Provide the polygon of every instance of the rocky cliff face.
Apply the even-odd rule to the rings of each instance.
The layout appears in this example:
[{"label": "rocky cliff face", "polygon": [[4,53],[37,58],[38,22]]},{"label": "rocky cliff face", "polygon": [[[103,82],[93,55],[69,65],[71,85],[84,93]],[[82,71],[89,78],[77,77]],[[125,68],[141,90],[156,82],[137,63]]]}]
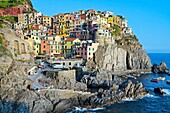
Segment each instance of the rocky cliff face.
[{"label": "rocky cliff face", "polygon": [[107,45],[103,46],[99,46],[98,50],[95,52],[94,56],[93,61],[87,63],[87,66],[92,64],[96,66],[97,68],[115,72],[117,71],[134,70],[145,69],[149,69],[151,68],[151,64],[150,59],[146,53],[143,49],[133,49],[123,48],[116,45]]}]

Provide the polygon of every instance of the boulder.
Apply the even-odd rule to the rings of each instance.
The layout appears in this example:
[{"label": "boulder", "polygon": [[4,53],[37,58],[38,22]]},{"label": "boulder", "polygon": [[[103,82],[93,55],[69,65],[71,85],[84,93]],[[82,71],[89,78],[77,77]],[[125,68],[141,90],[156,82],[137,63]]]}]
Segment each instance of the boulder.
[{"label": "boulder", "polygon": [[159,65],[155,64],[152,66],[152,72],[155,73],[163,73],[168,74],[169,72],[169,71],[165,62],[163,62]]},{"label": "boulder", "polygon": [[166,63],[164,62],[162,62],[159,67],[159,69],[161,73],[165,73],[168,69]]},{"label": "boulder", "polygon": [[164,95],[162,94],[166,94],[166,92],[164,92],[162,88],[154,88],[154,92],[157,94]]}]

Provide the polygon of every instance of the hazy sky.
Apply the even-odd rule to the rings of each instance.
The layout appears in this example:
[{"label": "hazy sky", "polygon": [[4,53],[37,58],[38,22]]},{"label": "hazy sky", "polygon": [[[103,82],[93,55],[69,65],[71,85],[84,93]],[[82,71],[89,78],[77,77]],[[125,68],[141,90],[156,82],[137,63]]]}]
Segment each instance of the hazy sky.
[{"label": "hazy sky", "polygon": [[93,9],[101,11],[107,11],[105,10],[113,11],[115,15],[120,15],[125,16],[128,20],[128,25],[132,28],[134,33],[138,38],[140,42],[143,46],[146,51],[149,52],[166,52],[170,53],[170,0],[31,0],[35,9],[41,12],[46,15],[52,16],[59,13],[63,13],[77,11],[83,9],[81,10]]}]

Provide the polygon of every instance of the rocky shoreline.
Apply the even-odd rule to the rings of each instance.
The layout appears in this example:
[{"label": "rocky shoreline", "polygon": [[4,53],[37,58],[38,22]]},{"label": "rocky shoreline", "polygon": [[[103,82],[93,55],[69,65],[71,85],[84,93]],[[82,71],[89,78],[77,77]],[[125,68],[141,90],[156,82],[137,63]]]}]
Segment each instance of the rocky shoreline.
[{"label": "rocky shoreline", "polygon": [[[52,112],[52,113],[65,112],[72,111],[76,105],[76,107],[85,107],[89,108],[89,107],[93,108],[100,107],[113,103],[111,104],[118,102],[127,98],[139,98],[145,95],[149,92],[144,89],[142,83],[137,82],[133,82],[130,80],[123,79],[122,77],[116,75],[112,77],[112,81],[108,85],[108,81],[101,81],[101,85],[98,81],[94,86],[94,80],[98,80],[93,75],[93,80],[89,81],[87,81],[87,85],[90,85],[94,87],[98,86],[100,88],[97,92],[93,93],[87,92],[77,91],[65,89],[65,90],[58,89],[54,89],[34,90],[28,89],[28,84],[33,84],[31,80],[26,76],[24,71],[23,66],[17,66],[11,59],[11,63],[8,63],[8,65],[3,71],[3,66],[2,68],[3,72],[0,77],[0,109],[1,107],[0,112],[15,112],[19,113],[22,112],[27,113],[31,112],[34,113],[39,112],[43,113]],[[82,78],[82,82],[87,79],[91,80],[87,78]],[[108,87],[106,90],[104,86]]]}]

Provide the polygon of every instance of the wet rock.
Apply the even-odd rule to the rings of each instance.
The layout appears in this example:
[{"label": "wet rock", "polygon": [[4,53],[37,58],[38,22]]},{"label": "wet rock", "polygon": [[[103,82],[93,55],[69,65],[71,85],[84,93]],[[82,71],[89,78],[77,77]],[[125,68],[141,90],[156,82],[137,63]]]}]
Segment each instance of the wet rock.
[{"label": "wet rock", "polygon": [[164,95],[162,94],[166,94],[166,92],[164,92],[162,88],[154,88],[154,92],[157,94]]},{"label": "wet rock", "polygon": [[169,72],[169,71],[165,62],[163,62],[159,65],[155,64],[152,66],[152,72],[155,73],[163,73],[168,74]]}]

